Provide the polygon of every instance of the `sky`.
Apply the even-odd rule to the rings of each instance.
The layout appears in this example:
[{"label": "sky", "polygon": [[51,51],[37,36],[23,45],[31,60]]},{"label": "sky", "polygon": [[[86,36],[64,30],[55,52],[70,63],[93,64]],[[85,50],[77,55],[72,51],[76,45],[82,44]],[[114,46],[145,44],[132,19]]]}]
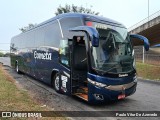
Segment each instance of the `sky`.
[{"label": "sky", "polygon": [[90,8],[94,11],[98,12],[104,17],[110,18],[114,20],[118,21],[125,25],[128,28],[142,20],[147,17],[148,17],[148,1],[149,1],[149,13],[150,15],[160,10],[160,0],[5,0],[0,0],[0,51],[3,50],[9,50],[9,44],[12,37],[22,32],[18,29],[28,25],[29,23],[38,24],[42,22],[55,16],[55,12],[59,5],[63,6],[67,4],[86,7]]}]

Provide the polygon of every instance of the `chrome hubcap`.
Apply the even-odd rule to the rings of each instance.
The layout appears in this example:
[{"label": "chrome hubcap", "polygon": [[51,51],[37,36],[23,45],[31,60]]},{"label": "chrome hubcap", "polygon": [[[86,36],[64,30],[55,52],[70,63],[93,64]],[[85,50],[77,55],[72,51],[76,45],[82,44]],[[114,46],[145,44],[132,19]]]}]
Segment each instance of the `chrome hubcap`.
[{"label": "chrome hubcap", "polygon": [[57,76],[55,80],[55,89],[58,90],[59,90],[59,76]]}]

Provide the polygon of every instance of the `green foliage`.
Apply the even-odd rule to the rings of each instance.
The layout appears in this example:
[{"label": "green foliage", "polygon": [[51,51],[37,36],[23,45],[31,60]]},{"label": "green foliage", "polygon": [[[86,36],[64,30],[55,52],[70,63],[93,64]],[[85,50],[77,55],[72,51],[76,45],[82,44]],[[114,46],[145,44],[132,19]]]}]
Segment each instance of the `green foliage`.
[{"label": "green foliage", "polygon": [[160,80],[160,76],[159,72],[160,70],[160,66],[157,66],[149,64],[144,63],[136,62],[136,65],[138,76],[144,78],[145,79],[156,80]]},{"label": "green foliage", "polygon": [[8,52],[4,54],[4,57],[9,57],[10,55],[10,53]]},{"label": "green foliage", "polygon": [[58,7],[56,13],[55,11],[55,15],[59,15],[60,14],[72,12],[73,13],[85,13],[90,14],[99,15],[99,12],[92,11],[90,8],[85,8],[82,6],[79,7],[74,5],[75,4],[70,5],[66,4],[63,8],[61,5]]},{"label": "green foliage", "polygon": [[0,53],[0,57],[3,57],[4,55],[1,51]]},{"label": "green foliage", "polygon": [[[83,13],[90,14],[99,15],[99,12],[92,11],[90,8],[86,8],[82,6],[79,7],[74,5],[75,4],[70,5],[66,4],[63,8],[60,4],[58,8],[57,7],[57,12],[56,10],[55,15],[59,15],[60,14],[72,12],[73,13]],[[25,32],[29,30],[30,29],[34,28],[37,24],[35,24],[29,23],[31,24],[27,24],[29,25],[18,29],[22,32]]]}]

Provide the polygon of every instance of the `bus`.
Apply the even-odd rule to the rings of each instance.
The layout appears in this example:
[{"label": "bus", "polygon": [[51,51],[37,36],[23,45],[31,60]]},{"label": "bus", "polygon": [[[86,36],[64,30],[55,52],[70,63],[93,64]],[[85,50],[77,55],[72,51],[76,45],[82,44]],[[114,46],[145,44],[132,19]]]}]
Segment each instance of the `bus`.
[{"label": "bus", "polygon": [[135,93],[137,84],[136,70],[133,45],[144,45],[145,50],[149,50],[149,42],[147,38],[143,36],[136,34],[129,34],[125,26],[118,22],[107,18],[94,15],[77,13],[65,13],[54,17],[16,36],[11,39],[10,49],[11,55],[11,66],[15,69],[17,73],[24,73],[34,78],[49,84],[59,93],[78,97],[90,103],[99,103],[108,101],[117,100],[123,99]]}]

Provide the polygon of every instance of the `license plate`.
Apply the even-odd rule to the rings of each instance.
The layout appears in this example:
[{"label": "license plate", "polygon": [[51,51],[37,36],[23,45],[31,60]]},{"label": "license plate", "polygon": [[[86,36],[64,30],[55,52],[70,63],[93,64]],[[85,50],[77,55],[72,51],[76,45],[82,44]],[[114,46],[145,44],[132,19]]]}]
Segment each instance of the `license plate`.
[{"label": "license plate", "polygon": [[118,95],[118,99],[124,99],[125,98],[125,94],[121,94],[123,95]]}]

